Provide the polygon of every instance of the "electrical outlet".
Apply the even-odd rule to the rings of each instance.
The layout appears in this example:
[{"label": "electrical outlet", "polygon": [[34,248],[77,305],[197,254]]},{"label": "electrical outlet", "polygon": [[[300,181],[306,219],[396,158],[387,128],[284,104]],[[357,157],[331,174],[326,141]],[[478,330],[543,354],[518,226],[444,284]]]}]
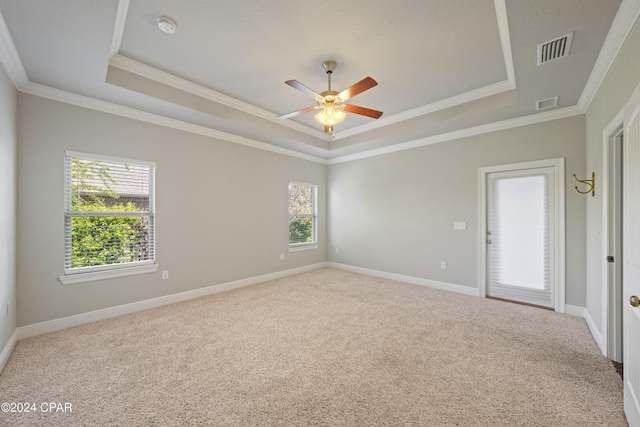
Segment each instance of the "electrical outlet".
[{"label": "electrical outlet", "polygon": [[281,261],[285,259],[284,254],[285,253],[281,253],[280,255],[280,259]]},{"label": "electrical outlet", "polygon": [[454,229],[457,230],[466,230],[466,222],[454,222]]},{"label": "electrical outlet", "polygon": [[339,249],[337,246],[335,249],[336,254],[339,254]]},{"label": "electrical outlet", "polygon": [[441,261],[440,268],[444,270],[448,269],[447,268],[447,262],[445,261]]},{"label": "electrical outlet", "polygon": [[162,271],[162,279],[165,280],[169,278],[169,271]]}]

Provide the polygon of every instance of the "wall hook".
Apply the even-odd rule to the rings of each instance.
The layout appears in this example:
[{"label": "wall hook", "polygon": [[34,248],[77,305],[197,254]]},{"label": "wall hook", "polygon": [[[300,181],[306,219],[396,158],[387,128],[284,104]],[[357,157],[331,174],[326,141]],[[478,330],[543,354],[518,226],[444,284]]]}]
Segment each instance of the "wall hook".
[{"label": "wall hook", "polygon": [[577,192],[583,194],[591,193],[593,198],[595,195],[595,172],[592,172],[592,179],[590,180],[587,179],[583,180],[577,178],[576,174],[573,174],[573,177],[579,182],[585,184],[589,186],[589,189],[586,191],[580,191],[576,185],[575,188]]}]

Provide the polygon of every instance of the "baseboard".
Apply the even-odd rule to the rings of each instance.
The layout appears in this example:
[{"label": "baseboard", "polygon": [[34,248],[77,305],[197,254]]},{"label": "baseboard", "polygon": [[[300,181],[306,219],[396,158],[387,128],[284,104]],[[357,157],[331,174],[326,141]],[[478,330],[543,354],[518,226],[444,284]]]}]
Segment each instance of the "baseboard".
[{"label": "baseboard", "polygon": [[585,320],[596,343],[600,349],[603,355],[607,356],[607,350],[601,333],[598,329],[595,322],[586,308],[583,311],[583,316]]},{"label": "baseboard", "polygon": [[573,316],[580,317],[584,318],[586,309],[583,307],[576,306],[570,305],[565,305],[565,309],[564,313]]},{"label": "baseboard", "polygon": [[22,339],[97,321],[135,312],[205,296],[256,284],[313,270],[327,266],[327,262],[320,263],[253,277],[169,295],[122,305],[107,308],[39,323],[17,328],[17,339]]},{"label": "baseboard", "polygon": [[[316,264],[295,268],[211,286],[141,301],[117,306],[20,327],[16,329],[0,354],[0,372],[6,363],[15,345],[17,340],[60,330],[96,321],[196,298],[256,284],[325,267],[329,267],[382,278],[473,296],[479,296],[479,290],[475,288],[376,270],[332,262],[322,262]],[[565,305],[565,313],[571,315],[584,318],[597,344],[605,355],[602,337],[588,311],[582,307]]]},{"label": "baseboard", "polygon": [[348,265],[328,261],[327,266],[334,268],[357,273],[413,284],[468,295],[475,296],[479,296],[479,290],[475,288],[454,284],[398,274]]},{"label": "baseboard", "polygon": [[17,342],[18,338],[18,333],[16,329],[11,336],[0,354],[0,373],[3,370]]}]

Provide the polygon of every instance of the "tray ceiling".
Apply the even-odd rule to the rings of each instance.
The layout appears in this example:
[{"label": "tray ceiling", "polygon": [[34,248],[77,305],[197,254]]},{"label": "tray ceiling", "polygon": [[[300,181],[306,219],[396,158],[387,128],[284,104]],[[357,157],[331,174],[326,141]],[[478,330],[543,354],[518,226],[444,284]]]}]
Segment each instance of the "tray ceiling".
[{"label": "tray ceiling", "polygon": [[[327,159],[378,149],[512,119],[558,111],[558,116],[579,113],[578,105],[621,3],[617,0],[460,0],[348,1],[301,2],[293,0],[218,2],[203,0],[83,0],[20,1],[0,0],[0,12],[9,33],[0,34],[3,60],[25,91],[70,99],[77,96],[120,107],[145,114],[240,142],[252,141]],[[332,88],[339,91],[370,75],[379,84],[347,102],[385,112],[379,120],[351,114],[336,127],[335,134],[325,134],[311,113],[282,121],[275,116],[313,105],[315,101],[283,83],[293,78],[320,93],[328,87],[322,64],[326,59],[338,62],[332,77]],[[538,66],[537,45],[573,33],[569,55]],[[156,21],[162,15],[176,21],[177,31],[171,35],[159,31]],[[558,96],[558,105],[538,112],[535,102]]]}]

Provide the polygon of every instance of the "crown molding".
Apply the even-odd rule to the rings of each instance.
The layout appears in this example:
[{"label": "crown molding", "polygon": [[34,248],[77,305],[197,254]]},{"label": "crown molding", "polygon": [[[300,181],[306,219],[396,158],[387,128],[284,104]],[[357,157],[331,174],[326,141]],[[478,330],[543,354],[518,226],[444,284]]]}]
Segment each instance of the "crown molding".
[{"label": "crown molding", "polygon": [[573,106],[547,112],[530,115],[473,127],[397,144],[354,154],[337,157],[328,160],[327,164],[331,165],[341,163],[397,152],[429,145],[473,136],[518,127],[584,114],[584,110],[577,106]]},{"label": "crown molding", "polygon": [[400,122],[448,108],[515,89],[516,85],[511,80],[506,80],[492,84],[470,91],[444,99],[373,122],[337,133],[333,136],[293,121],[281,121],[271,112],[213,90],[119,54],[111,56],[109,65],[120,69],[177,89],[270,121],[299,131],[326,141],[334,141],[363,132]]},{"label": "crown molding", "polygon": [[512,52],[510,40],[510,35],[505,0],[494,0],[494,4],[499,32],[507,76],[507,80],[515,86],[515,75]]},{"label": "crown molding", "polygon": [[73,105],[145,122],[230,142],[309,161],[326,165],[326,159],[282,147],[206,127],[189,123],[179,120],[101,100],[65,91],[36,83],[29,82],[21,88],[21,92]]},{"label": "crown molding", "polygon": [[[40,97],[102,112],[162,126],[250,147],[326,165],[341,163],[397,152],[432,144],[533,124],[584,114],[584,110],[577,106],[569,107],[478,126],[397,144],[377,149],[370,150],[359,153],[328,159],[299,152],[295,150],[280,147],[267,143],[225,132],[125,106],[65,91],[36,83],[29,82],[20,89],[21,92]],[[331,151],[322,149],[329,155]]]},{"label": "crown molding", "polygon": [[28,82],[28,78],[14,43],[1,13],[0,16],[0,63],[2,63],[7,73],[13,82],[14,86],[19,90]]},{"label": "crown molding", "polygon": [[190,81],[119,54],[115,54],[110,58],[109,65],[140,76],[194,95],[252,115],[307,134],[325,141],[330,141],[332,138],[325,133],[293,121],[285,121],[278,119],[276,115],[271,112],[208,88]]},{"label": "crown molding", "polygon": [[616,15],[588,80],[578,101],[578,106],[586,111],[595,97],[630,33],[633,29],[640,15],[640,0],[623,0]]},{"label": "crown molding", "polygon": [[118,54],[120,47],[121,43],[127,16],[130,0],[119,0],[116,16],[112,41],[110,52],[110,58],[112,58]]},{"label": "crown molding", "polygon": [[466,103],[515,89],[515,85],[507,80],[500,82],[437,101],[417,108],[393,115],[383,119],[379,119],[374,122],[337,133],[336,132],[335,141],[367,131],[397,123],[417,117],[435,112]]}]

